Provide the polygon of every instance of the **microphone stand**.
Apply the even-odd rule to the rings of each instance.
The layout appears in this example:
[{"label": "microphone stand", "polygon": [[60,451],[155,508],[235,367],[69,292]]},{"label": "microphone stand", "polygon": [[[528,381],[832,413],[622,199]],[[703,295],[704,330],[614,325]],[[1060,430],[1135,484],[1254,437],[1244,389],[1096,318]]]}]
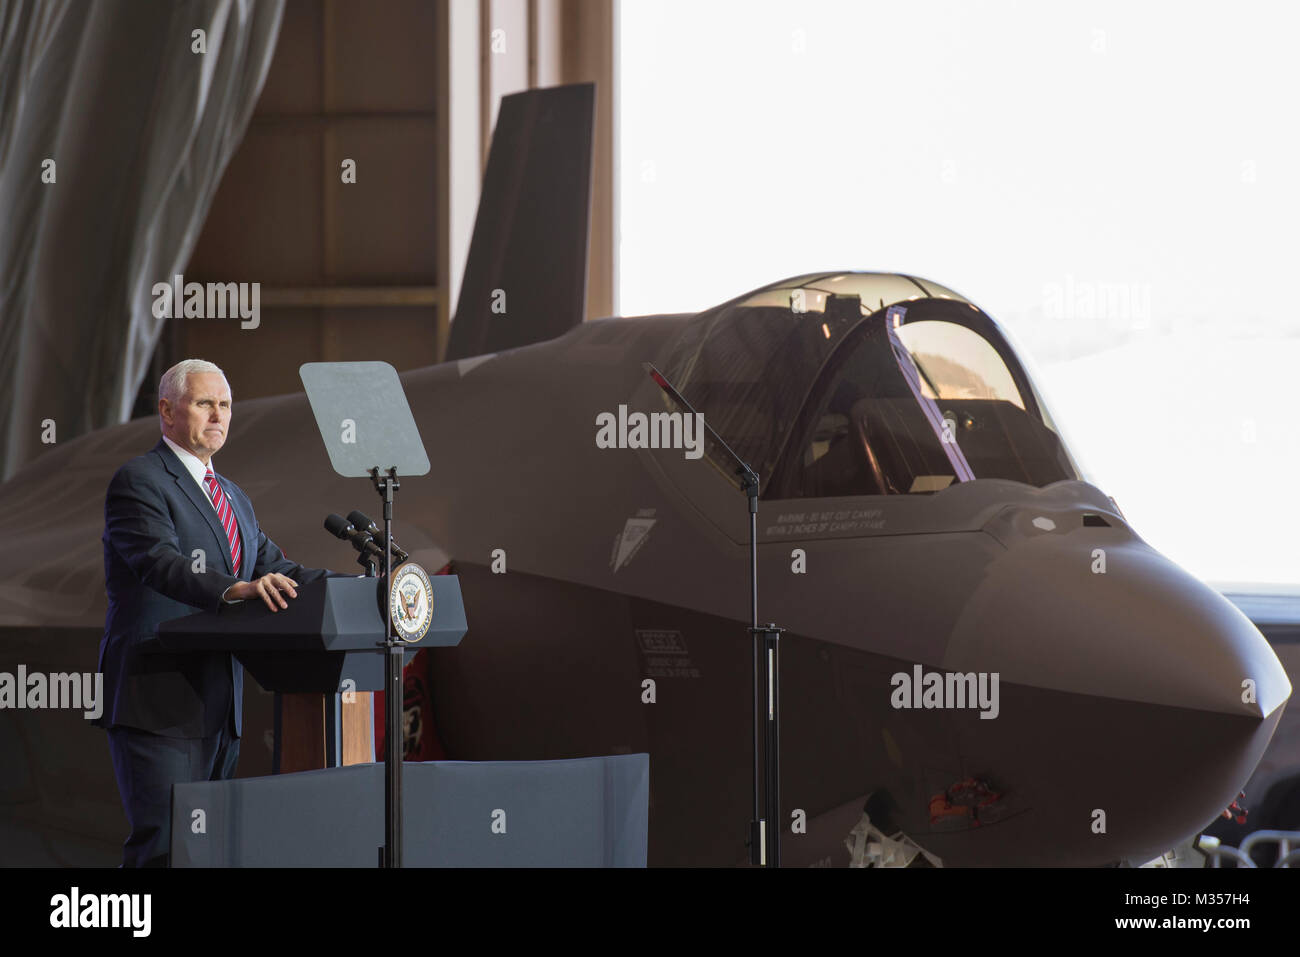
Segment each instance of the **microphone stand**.
[{"label": "microphone stand", "polygon": [[388,591],[392,581],[392,510],[394,494],[400,487],[395,467],[388,469],[388,475],[381,477],[378,466],[369,469],[374,486],[383,499],[385,570],[382,588],[386,633],[383,645],[387,659],[385,725],[385,844],[380,850],[380,866],[386,868],[401,868],[402,836],[401,786],[403,753],[400,738],[402,726],[404,648],[394,635]]},{"label": "microphone stand", "polygon": [[[759,475],[730,448],[701,416],[700,420],[714,442],[731,462],[741,491],[746,494],[749,523],[750,610],[751,624],[748,630],[752,641],[752,729],[753,761],[752,787],[753,811],[749,827],[750,863],[755,866],[780,867],[779,682],[779,639],[784,630],[773,623],[760,627],[758,623],[757,539],[756,524],[760,484]],[[670,399],[693,415],[699,414],[673,385],[651,363],[642,363],[643,367]],[[764,815],[760,817],[759,744],[759,723],[764,723],[763,758],[764,777],[763,796]],[[766,687],[766,716],[760,719],[761,687]]]}]

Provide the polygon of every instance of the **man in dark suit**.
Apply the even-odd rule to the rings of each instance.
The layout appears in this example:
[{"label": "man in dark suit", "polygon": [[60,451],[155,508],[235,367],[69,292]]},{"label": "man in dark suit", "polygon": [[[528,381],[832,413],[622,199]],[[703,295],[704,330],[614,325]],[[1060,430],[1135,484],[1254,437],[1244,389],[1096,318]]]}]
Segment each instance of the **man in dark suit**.
[{"label": "man in dark suit", "polygon": [[159,654],[155,635],[160,622],[199,610],[216,610],[224,601],[261,600],[274,612],[296,596],[296,587],[337,573],[306,568],[289,560],[259,526],[250,500],[236,484],[211,470],[212,455],[225,443],[231,419],[231,391],[220,368],[201,360],[185,360],[163,374],[159,389],[159,412],[163,437],[150,452],[132,459],[116,472],[107,490],[103,539],[108,610],[98,669],[104,674],[106,707],[97,724],[107,729],[116,776],[131,831],[124,845],[123,866],[166,866],[169,851],[171,785],[176,782],[233,778],[237,762],[242,720],[243,667],[230,653]]}]

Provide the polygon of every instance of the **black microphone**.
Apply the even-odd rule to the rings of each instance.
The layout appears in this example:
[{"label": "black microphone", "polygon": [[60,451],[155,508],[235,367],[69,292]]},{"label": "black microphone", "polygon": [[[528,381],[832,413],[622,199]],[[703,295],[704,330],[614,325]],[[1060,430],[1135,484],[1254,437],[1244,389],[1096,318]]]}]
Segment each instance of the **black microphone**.
[{"label": "black microphone", "polygon": [[[384,537],[383,530],[376,526],[374,522],[364,513],[356,510],[350,512],[347,519],[354,527],[371,536],[382,555]],[[409,559],[409,555],[399,547],[394,538],[392,542],[393,561],[398,564],[405,562]]]},{"label": "black microphone", "polygon": [[346,519],[332,512],[324,521],[324,528],[339,539],[349,541],[364,557],[368,555],[375,556],[377,560],[382,559],[384,554],[380,545],[366,532],[358,530]]}]

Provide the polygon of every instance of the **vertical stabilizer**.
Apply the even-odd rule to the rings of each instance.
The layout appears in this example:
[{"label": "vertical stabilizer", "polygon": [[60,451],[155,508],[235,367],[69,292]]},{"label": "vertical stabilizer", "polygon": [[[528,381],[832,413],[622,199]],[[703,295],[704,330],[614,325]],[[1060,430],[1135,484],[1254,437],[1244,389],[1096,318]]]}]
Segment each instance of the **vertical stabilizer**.
[{"label": "vertical stabilizer", "polygon": [[591,198],[595,85],[587,83],[527,91],[502,97],[458,302],[445,359],[456,360],[545,341],[563,334],[584,319]]}]

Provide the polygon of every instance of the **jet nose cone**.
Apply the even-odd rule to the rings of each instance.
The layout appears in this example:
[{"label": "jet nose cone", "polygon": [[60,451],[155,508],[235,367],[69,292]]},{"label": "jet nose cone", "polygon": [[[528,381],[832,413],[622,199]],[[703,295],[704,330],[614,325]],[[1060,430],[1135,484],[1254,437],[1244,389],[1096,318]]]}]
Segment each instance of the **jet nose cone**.
[{"label": "jet nose cone", "polygon": [[1009,549],[990,566],[987,578],[969,602],[955,630],[946,659],[953,668],[1001,669],[1001,680],[1046,689],[1258,718],[1268,716],[1287,701],[1292,691],[1287,675],[1268,643],[1247,617],[1227,599],[1152,549],[1114,519],[1108,528],[1082,526],[1079,515],[1046,519],[1027,511],[1010,518],[1020,535],[1003,528],[989,528]]},{"label": "jet nose cone", "polygon": [[1292,691],[1287,675],[1265,638],[1233,604],[1146,545],[1111,515],[1107,527],[1083,525],[1080,515],[1055,514],[1035,525],[1033,510],[1004,515],[984,529],[1008,547],[990,565],[955,627],[941,667],[952,672],[994,672],[1000,676],[1001,704],[998,720],[972,721],[961,751],[998,780],[1038,824],[1017,862],[1090,864],[1151,859],[1206,826],[1235,799],[1263,754]]}]

